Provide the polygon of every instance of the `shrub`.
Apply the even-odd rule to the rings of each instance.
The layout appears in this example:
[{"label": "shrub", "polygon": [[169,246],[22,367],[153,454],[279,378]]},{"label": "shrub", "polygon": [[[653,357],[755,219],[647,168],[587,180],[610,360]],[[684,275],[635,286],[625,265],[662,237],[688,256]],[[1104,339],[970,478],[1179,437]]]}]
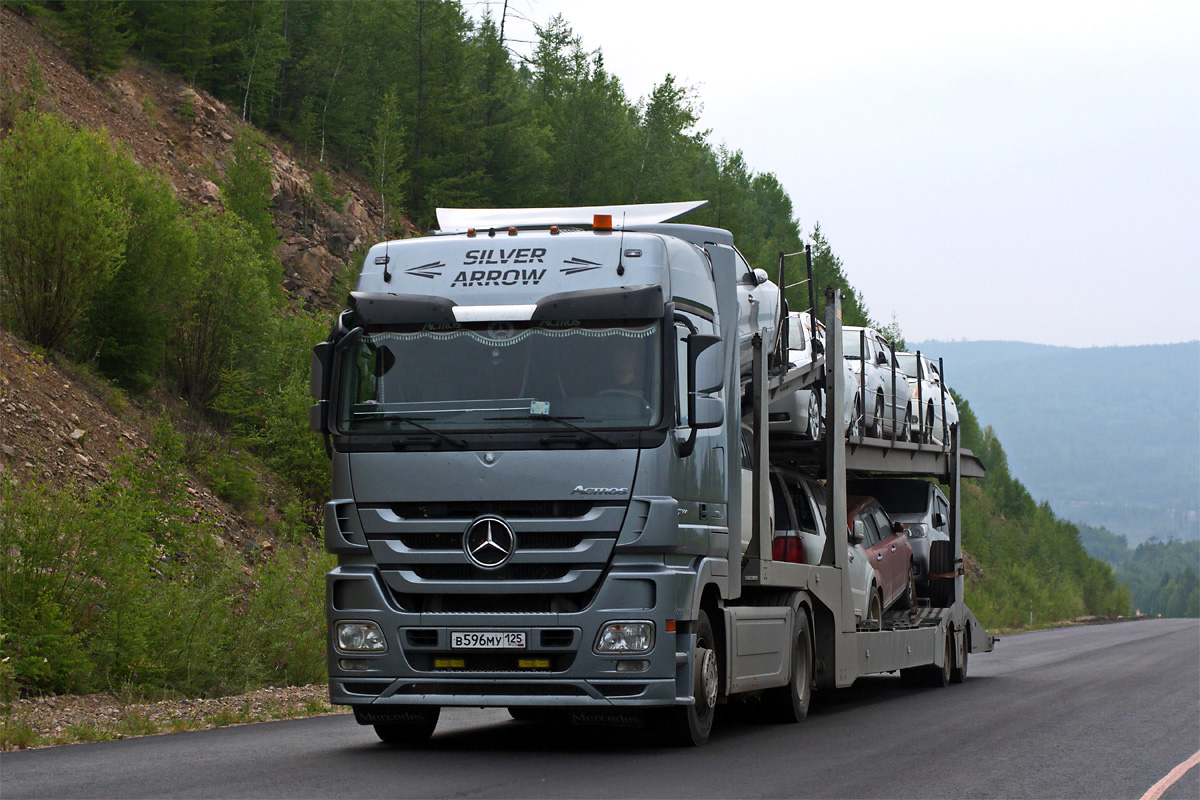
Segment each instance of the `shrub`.
[{"label": "shrub", "polygon": [[129,218],[113,178],[113,150],[103,134],[73,131],[57,117],[29,112],[19,115],[11,133],[0,145],[0,239],[0,300],[5,304],[7,323],[24,338],[49,349],[63,349],[76,339],[84,316],[97,292],[113,278],[121,264]]}]

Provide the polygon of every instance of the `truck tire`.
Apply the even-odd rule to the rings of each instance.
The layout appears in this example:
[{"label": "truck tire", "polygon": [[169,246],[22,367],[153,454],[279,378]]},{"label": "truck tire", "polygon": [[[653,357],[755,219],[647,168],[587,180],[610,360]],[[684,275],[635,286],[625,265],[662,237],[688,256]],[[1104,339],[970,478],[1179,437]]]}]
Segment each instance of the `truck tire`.
[{"label": "truck tire", "polygon": [[659,720],[664,738],[673,745],[685,747],[700,746],[706,742],[712,729],[720,683],[719,660],[712,628],[706,612],[701,609],[696,622],[696,641],[693,653],[693,686],[694,704],[666,709]]},{"label": "truck tire", "polygon": [[967,677],[968,661],[970,646],[970,641],[969,632],[964,632],[963,637],[963,649],[961,659],[956,659],[952,670],[950,679],[952,683],[959,684],[964,683]]},{"label": "truck tire", "polygon": [[[929,575],[949,575],[955,572],[954,555],[951,541],[938,541],[930,542],[930,552]],[[955,581],[954,577],[944,578],[935,578],[931,577],[929,581],[929,594],[931,607],[938,608],[945,608],[953,605],[954,597]]]},{"label": "truck tire", "polygon": [[432,735],[440,717],[440,707],[432,706],[428,707],[411,707],[411,711],[420,713],[425,719],[409,723],[373,723],[374,730],[381,741],[390,744],[413,746],[421,745],[428,741]]},{"label": "truck tire", "polygon": [[766,720],[787,724],[802,722],[806,717],[811,699],[812,687],[812,667],[813,649],[807,616],[802,609],[798,609],[793,643],[791,680],[787,686],[769,689],[763,692],[762,707]]}]

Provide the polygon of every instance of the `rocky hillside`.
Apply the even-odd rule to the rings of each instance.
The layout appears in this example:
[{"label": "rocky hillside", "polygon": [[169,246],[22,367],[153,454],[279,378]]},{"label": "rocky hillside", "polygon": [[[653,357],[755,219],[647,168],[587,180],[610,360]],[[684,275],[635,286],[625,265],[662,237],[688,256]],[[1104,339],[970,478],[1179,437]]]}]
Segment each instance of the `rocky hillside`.
[{"label": "rocky hillside", "polygon": [[[153,66],[128,58],[126,66],[107,79],[90,80],[74,67],[44,27],[49,22],[30,21],[6,7],[0,13],[0,86],[6,95],[26,88],[32,60],[46,86],[39,105],[82,127],[107,130],[140,165],[162,171],[180,196],[194,205],[221,205],[219,185],[229,160],[231,144],[242,122],[222,101]],[[342,298],[330,298],[331,283],[351,264],[354,251],[381,238],[379,197],[360,179],[337,171],[331,164],[306,163],[293,154],[287,144],[268,139],[272,175],[273,207],[282,242],[277,250],[283,265],[287,292],[309,305],[328,306],[342,302]],[[326,170],[343,211],[314,202],[313,174]]]}]

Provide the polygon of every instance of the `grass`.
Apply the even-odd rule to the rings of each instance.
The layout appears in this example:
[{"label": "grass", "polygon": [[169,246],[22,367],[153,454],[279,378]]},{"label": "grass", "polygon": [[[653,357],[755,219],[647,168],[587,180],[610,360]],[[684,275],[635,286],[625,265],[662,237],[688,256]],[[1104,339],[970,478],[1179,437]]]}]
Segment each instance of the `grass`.
[{"label": "grass", "polygon": [[19,720],[0,721],[0,749],[5,750],[24,749],[36,746],[40,743],[41,739],[25,721]]}]

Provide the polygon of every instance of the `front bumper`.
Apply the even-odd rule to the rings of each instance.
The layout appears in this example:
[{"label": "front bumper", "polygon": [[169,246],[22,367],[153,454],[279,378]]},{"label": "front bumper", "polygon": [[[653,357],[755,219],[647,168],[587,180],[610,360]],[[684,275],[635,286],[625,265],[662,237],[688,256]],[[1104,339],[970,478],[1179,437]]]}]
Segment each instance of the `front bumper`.
[{"label": "front bumper", "polygon": [[[614,564],[588,608],[574,612],[540,613],[416,613],[397,609],[375,568],[342,565],[327,575],[328,665],[331,703],[361,707],[421,705],[492,707],[519,706],[591,707],[595,708],[668,706],[692,703],[690,654],[695,642],[685,623],[678,623],[679,632],[668,630],[683,597],[690,597],[696,574],[659,565],[641,564],[624,569]],[[653,649],[643,654],[595,654],[592,646],[602,625],[617,620],[647,620],[656,625]],[[388,652],[377,655],[337,652],[332,638],[337,621],[366,619],[379,625],[387,640]],[[516,651],[453,650],[449,642],[453,630],[525,633],[526,648]]]}]

